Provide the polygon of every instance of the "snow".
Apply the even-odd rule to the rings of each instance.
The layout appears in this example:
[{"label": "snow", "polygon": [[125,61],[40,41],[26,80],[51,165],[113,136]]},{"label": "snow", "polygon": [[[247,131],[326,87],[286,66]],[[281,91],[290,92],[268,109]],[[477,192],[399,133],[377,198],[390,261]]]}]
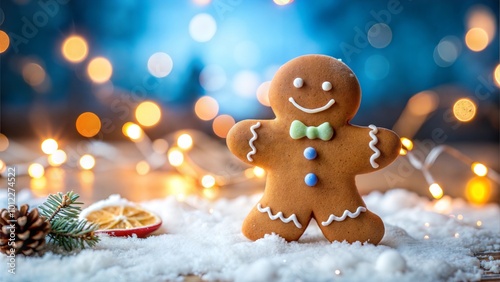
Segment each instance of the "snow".
[{"label": "snow", "polygon": [[[378,246],[368,244],[337,242],[331,243],[325,240],[315,222],[310,225],[300,241],[288,243],[278,236],[272,234],[254,242],[248,240],[239,232],[243,219],[259,200],[259,195],[212,201],[191,196],[180,202],[173,197],[143,202],[142,206],[158,214],[163,219],[163,226],[154,235],[144,239],[134,238],[119,238],[104,236],[95,248],[68,255],[49,252],[42,257],[16,257],[16,275],[11,275],[5,270],[0,275],[0,281],[183,281],[183,275],[199,275],[205,280],[230,281],[421,281],[477,280],[481,278],[480,262],[473,253],[500,250],[500,207],[493,204],[480,207],[471,206],[461,199],[445,198],[438,202],[428,200],[401,188],[384,193],[374,192],[364,197],[367,207],[382,217],[386,226],[386,234]],[[494,272],[499,272],[500,261],[491,259],[481,263]],[[0,256],[0,264],[5,266],[8,262],[7,256]],[[476,226],[479,219],[482,226]],[[7,202],[0,198],[1,203]]]}]

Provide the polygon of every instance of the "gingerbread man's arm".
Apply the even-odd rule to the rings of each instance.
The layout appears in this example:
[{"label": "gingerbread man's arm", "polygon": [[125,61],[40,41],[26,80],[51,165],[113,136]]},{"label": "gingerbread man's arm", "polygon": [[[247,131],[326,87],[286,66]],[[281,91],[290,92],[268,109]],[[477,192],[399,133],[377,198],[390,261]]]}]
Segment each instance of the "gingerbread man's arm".
[{"label": "gingerbread man's arm", "polygon": [[228,133],[226,141],[229,149],[233,154],[246,163],[251,165],[265,167],[267,166],[265,160],[269,160],[270,156],[270,143],[273,141],[268,137],[272,136],[271,124],[271,120],[243,120],[234,125]]},{"label": "gingerbread man's arm", "polygon": [[393,131],[384,128],[376,127],[375,125],[371,125],[367,127],[352,126],[357,135],[362,137],[358,140],[360,140],[356,147],[361,159],[360,164],[356,170],[359,174],[375,171],[387,166],[395,160],[399,154],[401,147],[401,142],[399,136]]}]

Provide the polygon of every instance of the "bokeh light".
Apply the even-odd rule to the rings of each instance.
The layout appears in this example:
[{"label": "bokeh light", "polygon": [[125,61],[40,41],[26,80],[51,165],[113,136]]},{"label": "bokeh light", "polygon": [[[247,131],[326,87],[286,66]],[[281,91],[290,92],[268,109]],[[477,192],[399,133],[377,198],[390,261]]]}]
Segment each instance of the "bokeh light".
[{"label": "bokeh light", "polygon": [[267,81],[260,84],[260,85],[257,89],[257,99],[259,102],[260,103],[265,106],[270,107],[269,94],[269,90],[271,82],[272,81]]},{"label": "bokeh light", "polygon": [[9,146],[9,141],[8,139],[4,134],[0,133],[0,152],[5,151]]},{"label": "bokeh light", "polygon": [[199,81],[200,79],[200,85],[207,91],[216,91],[222,89],[226,83],[227,79],[226,74],[224,70],[221,66],[217,65],[208,65],[201,70]]},{"label": "bokeh light", "polygon": [[200,98],[199,98],[197,102],[195,104],[194,110],[197,117],[201,119],[206,121],[211,120],[217,116],[219,110],[219,106],[217,101],[213,98],[209,96],[204,96]]},{"label": "bokeh light", "polygon": [[411,151],[413,148],[413,142],[409,139],[405,137],[401,137],[403,138],[400,138],[402,144],[406,150]]},{"label": "bokeh light", "polygon": [[155,103],[150,101],[144,101],[138,105],[135,111],[135,116],[139,124],[143,126],[147,126],[147,127],[156,125],[160,120],[161,118],[161,110],[159,106]]},{"label": "bokeh light", "polygon": [[494,76],[495,82],[500,88],[500,64],[498,64],[495,69],[494,72]]},{"label": "bokeh light", "polygon": [[93,82],[98,83],[103,83],[108,81],[111,77],[113,72],[113,68],[109,60],[103,57],[97,57],[93,59],[92,59],[88,65],[87,68],[87,73],[89,77]]},{"label": "bokeh light", "polygon": [[194,4],[201,6],[205,6],[211,3],[211,0],[192,0]]},{"label": "bokeh light", "polygon": [[91,112],[85,112],[81,114],[77,117],[76,124],[76,128],[79,134],[83,136],[83,137],[87,137],[89,138],[95,136],[100,131],[101,127],[101,122],[98,116],[95,114]]},{"label": "bokeh light", "polygon": [[189,24],[189,32],[191,36],[195,41],[202,42],[206,42],[212,39],[215,34],[217,30],[217,25],[215,19],[211,15],[204,13],[200,13],[192,18]]},{"label": "bokeh light", "polygon": [[45,81],[46,77],[46,73],[45,71],[39,64],[31,62],[24,65],[22,69],[22,75],[25,82],[34,87],[39,86]]},{"label": "bokeh light", "polygon": [[486,203],[490,200],[492,192],[492,186],[490,180],[484,177],[474,177],[466,183],[465,195],[468,201],[474,204],[480,205]]},{"label": "bokeh light", "polygon": [[439,100],[437,94],[432,91],[423,91],[414,95],[408,102],[407,106],[410,113],[417,116],[421,116],[426,115],[432,112],[437,108]]},{"label": "bokeh light", "polygon": [[171,165],[175,167],[178,167],[182,165],[184,161],[184,156],[182,152],[177,148],[171,148],[168,152],[168,160]]},{"label": "bokeh light", "polygon": [[384,48],[388,46],[391,42],[392,40],[392,31],[390,27],[386,24],[384,23],[376,23],[369,29],[367,34],[367,38],[371,46],[375,48]]},{"label": "bokeh light", "polygon": [[72,35],[66,39],[63,43],[62,48],[62,53],[65,58],[70,62],[74,63],[78,63],[82,61],[87,57],[88,53],[88,45],[85,39],[80,36]]},{"label": "bokeh light", "polygon": [[274,3],[280,6],[282,6],[290,4],[294,1],[292,0],[273,0]]},{"label": "bokeh light", "polygon": [[253,169],[253,173],[256,177],[261,178],[263,178],[265,175],[265,170],[263,168],[256,166]]},{"label": "bokeh light", "polygon": [[136,172],[140,175],[144,175],[148,174],[150,170],[150,166],[147,161],[142,160],[144,161],[139,161],[136,165]]},{"label": "bokeh light", "polygon": [[122,133],[126,136],[135,141],[139,141],[143,136],[143,132],[140,126],[136,124],[131,122],[126,122],[122,127]]},{"label": "bokeh light", "polygon": [[43,166],[41,164],[37,163],[33,163],[29,165],[28,169],[28,173],[30,177],[35,178],[40,178],[44,176],[45,170]]},{"label": "bokeh light", "polygon": [[472,171],[478,176],[482,177],[487,175],[488,171],[488,169],[484,164],[476,162],[474,162],[471,166]]},{"label": "bokeh light", "polygon": [[253,97],[255,94],[257,89],[260,84],[260,80],[258,74],[252,71],[246,70],[237,72],[233,79],[233,88],[236,93],[237,94],[242,97]]},{"label": "bokeh light", "polygon": [[167,54],[163,52],[157,52],[150,56],[147,65],[150,74],[156,77],[161,78],[165,77],[169,75],[173,68],[173,61],[171,57]]},{"label": "bokeh light", "polygon": [[442,197],[444,193],[440,185],[436,183],[434,183],[429,186],[429,191],[434,198],[437,199],[443,198]]},{"label": "bokeh light", "polygon": [[462,98],[455,102],[453,106],[453,111],[455,118],[459,120],[459,121],[466,122],[471,121],[474,117],[476,113],[476,107],[475,103],[471,100],[467,98]]},{"label": "bokeh light", "polygon": [[67,160],[67,154],[62,150],[56,150],[55,152],[49,155],[48,159],[48,163],[52,166],[59,166],[66,162]]},{"label": "bokeh light", "polygon": [[185,133],[178,137],[177,142],[178,147],[184,150],[188,150],[192,148],[193,144],[193,140],[191,136],[189,134]]},{"label": "bokeh light", "polygon": [[460,41],[457,37],[453,36],[446,36],[440,41],[434,50],[433,57],[436,64],[441,67],[448,67],[452,65],[457,59],[460,54],[461,50],[461,45]]},{"label": "bokeh light", "polygon": [[497,24],[496,22],[496,18],[494,14],[490,8],[484,5],[479,4],[474,6],[469,9],[467,17],[467,25],[468,29],[476,28],[480,28],[484,30],[488,35],[489,40],[491,40],[495,37],[496,33]]},{"label": "bokeh light", "polygon": [[85,170],[89,170],[93,168],[94,168],[96,162],[94,157],[93,156],[89,154],[86,154],[80,157],[79,163],[80,167]]},{"label": "bokeh light", "polygon": [[0,174],[6,172],[4,171],[8,168],[7,167],[4,161],[2,160],[0,160]]},{"label": "bokeh light", "polygon": [[211,175],[204,175],[201,180],[201,183],[204,188],[211,188],[215,186],[216,182],[215,177]]},{"label": "bokeh light", "polygon": [[473,51],[478,52],[484,50],[487,46],[489,42],[489,37],[487,33],[484,29],[480,28],[472,28],[466,33],[465,40],[466,44],[469,49]]},{"label": "bokeh light", "polygon": [[51,138],[48,138],[42,142],[41,147],[42,151],[46,154],[52,154],[58,149],[58,145],[57,141]]},{"label": "bokeh light", "polygon": [[222,138],[226,138],[227,134],[231,128],[233,126],[234,126],[235,122],[234,118],[228,115],[220,115],[214,119],[212,127],[214,132],[217,136]]},{"label": "bokeh light", "polygon": [[152,144],[153,151],[158,154],[163,154],[167,152],[169,146],[168,142],[164,139],[159,138],[159,139],[154,140]]},{"label": "bokeh light", "polygon": [[10,40],[8,35],[2,30],[0,30],[0,53],[1,53],[5,52],[8,48],[10,44]]}]

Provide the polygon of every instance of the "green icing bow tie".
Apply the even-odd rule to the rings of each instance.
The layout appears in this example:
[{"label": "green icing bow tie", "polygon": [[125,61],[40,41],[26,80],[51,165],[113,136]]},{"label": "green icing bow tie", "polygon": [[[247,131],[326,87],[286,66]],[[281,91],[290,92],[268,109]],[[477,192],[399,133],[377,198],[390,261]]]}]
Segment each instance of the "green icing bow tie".
[{"label": "green icing bow tie", "polygon": [[290,130],[290,135],[292,139],[300,139],[306,137],[309,139],[314,139],[319,138],[324,141],[327,141],[331,139],[334,133],[333,129],[327,121],[318,126],[307,126],[300,121],[294,120],[291,125]]}]

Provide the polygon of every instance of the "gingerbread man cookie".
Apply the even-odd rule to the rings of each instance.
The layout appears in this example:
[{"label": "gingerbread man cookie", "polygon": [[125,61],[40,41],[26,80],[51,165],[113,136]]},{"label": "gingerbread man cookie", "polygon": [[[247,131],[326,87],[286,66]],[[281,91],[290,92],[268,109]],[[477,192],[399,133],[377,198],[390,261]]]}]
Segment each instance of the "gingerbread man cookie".
[{"label": "gingerbread man cookie", "polygon": [[349,123],[356,113],[360,105],[361,93],[358,81],[350,68],[336,58],[320,55],[305,55],[289,61],[278,70],[270,85],[269,99],[276,118],[272,120],[245,120],[236,124],[228,133],[227,142],[230,151],[248,164],[262,167],[268,172],[264,195],[245,219],[242,229],[244,235],[253,241],[273,232],[290,241],[298,240],[307,227],[311,219],[315,219],[325,237],[330,241],[367,242],[377,244],[384,236],[384,224],[378,216],[368,210],[357,190],[354,176],[380,169],[391,163],[398,155],[401,146],[399,137],[392,131],[371,125],[367,127],[356,126]]}]

